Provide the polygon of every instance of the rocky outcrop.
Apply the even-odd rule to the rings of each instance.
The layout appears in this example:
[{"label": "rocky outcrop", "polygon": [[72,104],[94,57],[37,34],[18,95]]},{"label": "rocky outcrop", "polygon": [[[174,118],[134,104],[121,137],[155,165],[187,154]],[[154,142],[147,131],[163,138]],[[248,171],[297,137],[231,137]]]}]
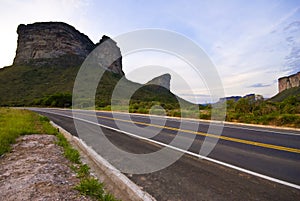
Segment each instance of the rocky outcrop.
[{"label": "rocky outcrop", "polygon": [[[122,69],[122,57],[120,49],[117,45],[115,41],[114,41],[109,37],[105,35],[104,35],[100,41],[96,44],[97,48],[100,48],[99,50],[97,49],[96,49],[95,53],[97,58],[98,64],[101,64],[102,67],[109,70],[110,71],[117,74],[124,75],[124,73]],[[116,60],[114,59],[117,58]]]},{"label": "rocky outcrop", "polygon": [[84,59],[94,48],[95,46],[91,40],[85,35],[76,30],[75,28],[67,24],[59,22],[44,22],[40,23],[37,23],[25,25],[23,24],[19,25],[17,30],[18,36],[18,43],[14,64],[23,64],[35,59],[56,58],[66,55],[76,55],[79,57]]},{"label": "rocky outcrop", "polygon": [[170,85],[171,75],[167,73],[168,74],[164,74],[155,78],[154,78],[145,84],[148,85],[156,85],[161,86],[169,90],[170,90]]},{"label": "rocky outcrop", "polygon": [[287,89],[295,87],[300,87],[300,72],[297,73],[286,77],[283,77],[278,79],[278,83],[279,93]]},{"label": "rocky outcrop", "polygon": [[46,66],[51,62],[55,61],[59,65],[63,66],[70,61],[78,65],[80,65],[90,52],[105,41],[109,39],[109,42],[102,46],[107,54],[100,57],[105,60],[107,55],[118,55],[118,59],[114,63],[107,67],[108,70],[123,75],[122,66],[122,60],[121,53],[115,42],[106,36],[103,36],[99,43],[95,44],[85,35],[66,23],[58,22],[41,22],[27,25],[23,24],[19,25],[17,30],[18,36],[18,43],[13,65],[30,64],[42,66]]}]

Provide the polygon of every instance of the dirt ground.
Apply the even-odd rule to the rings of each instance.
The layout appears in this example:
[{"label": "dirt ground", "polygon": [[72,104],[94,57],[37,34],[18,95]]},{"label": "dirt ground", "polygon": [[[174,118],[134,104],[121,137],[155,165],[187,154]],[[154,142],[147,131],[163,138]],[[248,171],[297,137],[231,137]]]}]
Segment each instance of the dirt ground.
[{"label": "dirt ground", "polygon": [[79,182],[79,180],[74,172],[70,168],[70,162],[63,156],[63,152],[61,148],[55,144],[56,137],[52,135],[28,135],[18,138],[17,143],[13,145],[13,148],[11,152],[4,155],[0,158],[0,200],[10,201],[29,200],[92,200],[91,198],[80,195],[79,192],[73,189]]}]

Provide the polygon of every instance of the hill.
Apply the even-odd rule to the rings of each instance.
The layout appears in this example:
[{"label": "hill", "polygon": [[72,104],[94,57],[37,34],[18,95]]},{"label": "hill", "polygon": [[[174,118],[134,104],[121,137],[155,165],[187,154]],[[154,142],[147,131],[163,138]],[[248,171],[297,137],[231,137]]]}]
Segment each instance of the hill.
[{"label": "hill", "polygon": [[295,87],[291,88],[284,90],[281,92],[280,92],[268,100],[270,101],[277,102],[281,102],[290,97],[291,96],[296,96],[300,97],[300,87]]},{"label": "hill", "polygon": [[53,66],[44,67],[20,65],[14,65],[0,69],[0,106],[28,106],[33,105],[34,101],[42,98],[46,96],[52,95],[56,93],[71,93],[73,85],[74,80],[79,67],[75,67],[71,66],[67,67]]},{"label": "hill", "polygon": [[[101,40],[95,44],[85,35],[81,33],[73,27],[67,24],[59,22],[45,22],[26,25],[19,25],[17,30],[18,36],[18,44],[16,54],[13,65],[0,69],[0,106],[39,106],[70,107],[72,103],[72,94],[74,82],[81,65],[90,52],[101,45],[101,51],[96,54],[97,60],[96,65],[105,70],[104,74],[98,85],[95,103],[97,108],[110,109],[112,94],[117,83],[122,79],[122,91],[124,94],[134,89],[138,89],[129,100],[115,100],[119,110],[124,108],[124,104],[129,102],[131,112],[136,112],[147,113],[152,106],[157,105],[164,107],[168,114],[174,115],[174,111],[178,112],[179,106],[178,100],[187,106],[196,106],[176,96],[169,90],[170,82],[170,75],[164,75],[152,80],[149,84],[143,85],[127,80],[122,69],[122,56],[120,50],[115,41],[111,40],[108,36],[103,36]],[[87,109],[90,105],[88,100],[82,103],[82,107]],[[112,62],[110,58],[118,58]]]},{"label": "hill", "polygon": [[[13,65],[0,69],[0,106],[55,106],[62,107],[71,105],[71,96],[75,79],[80,66],[59,66],[55,65],[46,67],[19,65]],[[144,112],[147,112],[152,105],[157,104],[161,104],[164,106],[168,106],[168,109],[179,108],[177,98],[187,104],[191,104],[181,99],[163,87],[155,85],[143,85],[129,81],[125,77],[123,87],[125,91],[130,91],[131,88],[140,88],[133,95],[130,102],[131,104],[135,104],[135,110],[132,106],[132,112],[137,111],[142,105],[146,106]],[[109,71],[106,71],[99,84],[96,95],[96,106],[100,108],[107,108],[111,103],[111,96],[115,86],[123,76]],[[62,100],[60,99],[65,99],[62,103],[57,102]]]}]

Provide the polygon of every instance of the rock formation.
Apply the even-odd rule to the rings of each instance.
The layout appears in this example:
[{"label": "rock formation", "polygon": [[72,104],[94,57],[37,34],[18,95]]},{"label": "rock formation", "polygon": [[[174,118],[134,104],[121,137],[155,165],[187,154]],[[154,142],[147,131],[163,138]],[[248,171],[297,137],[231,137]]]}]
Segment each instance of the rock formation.
[{"label": "rock formation", "polygon": [[170,85],[171,75],[167,73],[168,74],[164,74],[155,78],[154,78],[145,84],[148,85],[156,85],[161,86],[169,90],[170,90]]},{"label": "rock formation", "polygon": [[[103,46],[107,55],[114,54],[119,56],[117,60],[111,65],[107,67],[108,70],[123,75],[121,53],[115,42],[105,35],[98,44],[94,44],[88,37],[71,26],[65,23],[59,22],[41,22],[27,25],[23,24],[19,25],[17,30],[18,36],[18,43],[13,65],[30,64],[41,66],[46,66],[47,62],[52,62],[56,59],[58,64],[64,66],[66,61],[70,63],[70,59],[75,65],[80,65],[90,52],[96,48],[96,46],[109,39],[108,45]],[[105,60],[106,56],[101,58]]]},{"label": "rock formation", "polygon": [[286,77],[283,77],[278,79],[278,83],[279,93],[287,89],[294,87],[300,87],[300,72],[297,73]]},{"label": "rock formation", "polygon": [[97,58],[98,63],[100,63],[102,67],[111,71],[112,72],[122,75],[124,75],[124,73],[122,70],[122,57],[120,49],[116,44],[116,42],[114,41],[109,37],[105,35],[104,35],[100,41],[96,44],[97,48],[95,51]]},{"label": "rock formation", "polygon": [[26,25],[20,24],[17,29],[18,37],[18,44],[14,64],[23,64],[28,62],[33,59],[56,58],[65,55],[76,55],[84,59],[94,48],[94,44],[87,36],[83,34],[78,31],[73,27],[64,23],[58,22],[44,22],[42,23],[37,23]]}]

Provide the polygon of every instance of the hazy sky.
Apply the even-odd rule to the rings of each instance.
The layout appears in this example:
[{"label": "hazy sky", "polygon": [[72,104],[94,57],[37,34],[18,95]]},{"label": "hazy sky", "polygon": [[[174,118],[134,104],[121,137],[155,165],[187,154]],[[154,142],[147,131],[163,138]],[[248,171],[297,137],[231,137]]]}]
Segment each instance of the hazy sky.
[{"label": "hazy sky", "polygon": [[[277,78],[300,71],[300,0],[277,0],[231,1],[197,0],[193,1],[159,0],[121,0],[117,1],[75,0],[1,0],[0,5],[1,34],[0,41],[0,66],[11,65],[15,54],[17,39],[16,29],[18,25],[44,21],[64,21],[89,36],[92,41],[98,42],[103,34],[114,37],[124,33],[143,28],[159,28],[177,32],[191,39],[203,49],[214,63],[222,81],[227,96],[251,93],[261,94],[265,97],[271,97],[277,93]],[[193,91],[199,98],[200,102],[208,101],[208,92],[200,86],[190,84],[194,87]],[[187,98],[190,92],[180,88],[176,83],[171,83],[172,91]],[[133,60],[125,57],[123,69],[128,75],[133,69]],[[174,69],[181,66],[172,63],[172,58],[162,59],[171,63],[164,62],[164,65],[174,65]],[[136,77],[135,81],[144,82],[150,80],[152,75],[148,78]],[[199,82],[190,75],[188,81],[195,83]],[[156,55],[159,59],[163,55],[150,54],[149,59]]]}]

